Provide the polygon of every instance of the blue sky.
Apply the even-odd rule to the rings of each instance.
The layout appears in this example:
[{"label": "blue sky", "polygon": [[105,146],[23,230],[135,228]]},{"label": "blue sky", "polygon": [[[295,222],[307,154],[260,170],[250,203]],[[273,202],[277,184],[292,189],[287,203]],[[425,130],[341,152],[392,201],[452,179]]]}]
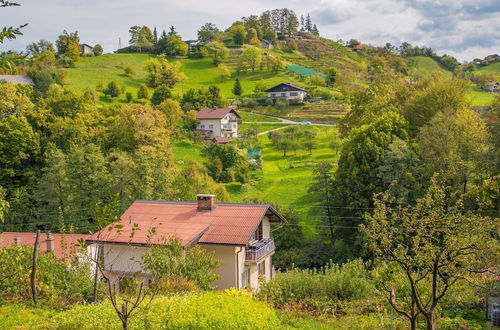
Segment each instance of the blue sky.
[{"label": "blue sky", "polygon": [[413,44],[431,46],[440,54],[450,54],[463,61],[500,52],[500,0],[309,0],[267,0],[249,0],[245,1],[231,0],[134,0],[88,0],[84,1],[66,0],[18,0],[23,6],[0,9],[0,25],[16,26],[28,22],[29,26],[24,29],[24,35],[13,41],[7,41],[0,45],[0,51],[12,49],[22,50],[29,42],[41,39],[53,41],[65,29],[69,31],[79,30],[81,41],[92,45],[98,43],[102,44],[107,52],[116,50],[120,38],[123,46],[128,45],[128,28],[133,25],[156,26],[160,32],[173,24],[185,40],[195,38],[197,29],[205,22],[213,22],[220,28],[225,28],[236,19],[270,9],[287,7],[299,14],[310,13],[313,20],[318,25],[321,35],[333,39],[358,39],[367,44],[382,45],[388,42],[398,45],[404,40]]}]

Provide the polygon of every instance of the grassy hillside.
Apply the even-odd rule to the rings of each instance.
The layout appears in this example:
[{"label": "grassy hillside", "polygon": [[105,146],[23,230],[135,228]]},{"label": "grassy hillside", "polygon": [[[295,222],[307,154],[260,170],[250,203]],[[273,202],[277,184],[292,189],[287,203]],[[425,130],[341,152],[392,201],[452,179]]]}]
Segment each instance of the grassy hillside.
[{"label": "grassy hillside", "polygon": [[413,78],[419,79],[429,75],[436,71],[442,72],[445,76],[449,77],[453,76],[451,72],[442,66],[436,61],[433,58],[421,56],[415,56],[413,57],[406,58],[409,68],[409,72],[410,76],[415,77]]},{"label": "grassy hillside", "polygon": [[[109,54],[96,57],[86,57],[81,59],[74,68],[67,69],[66,86],[71,89],[81,91],[87,88],[95,88],[100,82],[104,84],[114,80],[128,92],[132,92],[135,97],[140,85],[146,83],[146,73],[143,67],[145,61],[155,55],[141,54]],[[211,85],[217,85],[226,97],[233,97],[232,93],[235,77],[223,82],[220,79],[218,69],[211,62],[210,58],[196,59],[180,58],[182,59],[171,58],[170,61],[179,61],[181,65],[180,70],[185,73],[187,79],[176,86],[177,93],[182,93],[191,88],[206,88]],[[256,83],[262,83],[270,87],[284,81],[289,81],[301,85],[301,82],[285,72],[271,72],[242,73],[239,77],[245,94],[252,94]],[[133,76],[126,76],[122,69],[127,66],[131,66],[137,74]],[[124,99],[123,95],[117,99]]]},{"label": "grassy hillside", "polygon": [[478,69],[477,70],[481,72],[491,72],[495,73],[500,74],[500,62],[495,62],[497,63],[488,64],[490,65],[478,67]]},{"label": "grassy hillside", "polygon": [[318,133],[317,139],[318,147],[311,156],[304,150],[298,150],[286,157],[272,146],[267,134],[260,137],[262,149],[263,170],[253,173],[254,182],[247,184],[231,183],[226,186],[233,201],[241,201],[247,198],[258,198],[264,200],[273,201],[284,206],[291,206],[302,216],[304,227],[309,233],[314,232],[314,226],[317,222],[318,218],[308,215],[315,203],[308,191],[313,181],[313,165],[322,160],[337,161],[337,156],[329,146],[331,139],[332,132],[336,127],[310,127],[300,126],[301,130],[316,129]]}]

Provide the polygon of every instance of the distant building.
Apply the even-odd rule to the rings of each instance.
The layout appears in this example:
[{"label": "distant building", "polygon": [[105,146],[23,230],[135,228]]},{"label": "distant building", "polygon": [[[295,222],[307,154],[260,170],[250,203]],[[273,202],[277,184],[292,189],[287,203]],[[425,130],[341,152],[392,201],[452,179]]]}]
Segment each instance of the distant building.
[{"label": "distant building", "polygon": [[352,50],[352,51],[356,52],[360,52],[362,50],[362,46],[360,45],[356,45],[351,48]]},{"label": "distant building", "polygon": [[196,116],[199,122],[197,129],[204,132],[208,132],[209,138],[222,137],[229,138],[238,136],[238,122],[241,118],[234,109],[228,108],[209,108],[207,109],[201,109]]},{"label": "distant building", "polygon": [[93,47],[87,44],[80,44],[80,54],[84,56],[92,56],[94,53]]},{"label": "distant building", "polygon": [[483,88],[483,89],[492,92],[499,92],[500,90],[500,83],[496,82],[489,82],[488,84],[487,82]]},{"label": "distant building", "polygon": [[306,94],[306,90],[288,83],[282,83],[265,91],[268,93],[268,98],[281,98],[289,100],[298,100],[303,101]]},{"label": "distant building", "polygon": [[4,80],[10,83],[17,84],[27,84],[33,86],[35,85],[31,77],[30,77],[26,75],[0,75],[0,81]]},{"label": "distant building", "polygon": [[220,144],[228,144],[229,142],[229,138],[225,137],[215,137],[211,140],[214,142]]},{"label": "distant building", "polygon": [[274,49],[274,46],[273,41],[269,40],[261,40],[261,47],[265,49],[270,49],[270,50]]}]

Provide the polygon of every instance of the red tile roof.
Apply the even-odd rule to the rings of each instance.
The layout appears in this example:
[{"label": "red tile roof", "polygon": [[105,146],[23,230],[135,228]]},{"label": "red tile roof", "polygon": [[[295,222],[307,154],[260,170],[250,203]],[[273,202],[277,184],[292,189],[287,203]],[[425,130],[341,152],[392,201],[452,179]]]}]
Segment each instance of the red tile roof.
[{"label": "red tile roof", "polygon": [[[258,204],[216,204],[212,210],[198,211],[197,203],[185,202],[145,201],[135,201],[125,212],[118,223],[124,226],[118,234],[114,229],[108,230],[111,225],[90,237],[91,241],[137,244],[147,244],[146,238],[150,229],[154,227],[156,231],[152,244],[161,243],[162,238],[177,236],[184,245],[197,242],[201,244],[245,245],[265,215],[269,216],[272,221],[287,221],[268,205]],[[139,228],[132,236],[133,228]]]},{"label": "red tile roof", "polygon": [[[64,234],[50,233],[53,239],[52,244],[52,250],[56,257],[66,259],[68,260],[73,259],[81,248],[79,241],[88,239],[89,235],[77,234]],[[0,248],[4,248],[9,247],[15,244],[15,239],[16,237],[19,241],[18,245],[34,247],[36,233],[24,232],[4,232],[0,234]],[[41,233],[39,243],[40,241],[39,249],[40,253],[47,253],[47,233]]]},{"label": "red tile roof", "polygon": [[238,118],[239,116],[234,109],[228,108],[207,108],[205,109],[201,109],[197,114],[197,119],[220,119],[224,118],[227,114],[231,112],[235,114]]},{"label": "red tile roof", "polygon": [[229,142],[229,138],[227,137],[215,137],[214,136],[213,141],[218,143],[221,144],[227,144]]}]

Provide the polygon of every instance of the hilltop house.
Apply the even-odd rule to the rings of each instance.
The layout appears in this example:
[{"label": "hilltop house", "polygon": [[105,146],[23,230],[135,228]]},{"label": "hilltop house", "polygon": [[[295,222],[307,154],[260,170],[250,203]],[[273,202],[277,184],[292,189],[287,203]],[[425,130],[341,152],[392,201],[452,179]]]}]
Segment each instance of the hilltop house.
[{"label": "hilltop house", "polygon": [[[148,282],[148,273],[142,268],[141,257],[150,246],[161,244],[168,238],[177,237],[184,247],[196,244],[209,251],[214,252],[216,257],[222,261],[222,265],[218,268],[220,278],[215,284],[220,290],[233,287],[238,289],[248,287],[258,289],[260,279],[270,280],[273,276],[272,256],[275,250],[274,242],[271,237],[270,222],[286,222],[286,220],[269,205],[261,204],[247,204],[215,203],[215,195],[197,195],[197,202],[139,201],[135,201],[123,214],[120,221],[112,224],[91,236],[86,242],[100,246],[104,272],[112,283],[119,283],[120,279],[134,277]],[[156,234],[152,237],[147,235],[153,229]]]},{"label": "hilltop house", "polygon": [[80,44],[80,54],[83,56],[92,56],[94,53],[93,47],[87,44]]},{"label": "hilltop house", "polygon": [[288,83],[282,83],[265,91],[268,93],[268,98],[281,98],[289,100],[298,100],[303,101],[306,94],[306,90]]},{"label": "hilltop house", "polygon": [[35,85],[34,82],[31,77],[30,77],[26,75],[0,75],[0,81],[4,80],[5,81],[14,84],[25,84],[33,86]]},{"label": "hilltop house", "polygon": [[201,109],[196,116],[199,123],[197,126],[197,130],[207,133],[208,137],[213,139],[215,137],[225,137],[229,138],[238,136],[238,122],[241,118],[234,109],[228,108],[209,108],[207,109]]},{"label": "hilltop house", "polygon": [[[90,246],[83,248],[81,242],[85,241],[90,235],[76,234],[61,234],[47,232],[49,233],[41,233],[39,240],[39,254],[53,253],[58,258],[69,261],[78,260],[90,260],[91,254],[94,250],[94,247]],[[28,246],[33,248],[35,243],[36,233],[30,232],[4,232],[0,234],[0,248],[6,248],[14,245],[19,246]]]}]

